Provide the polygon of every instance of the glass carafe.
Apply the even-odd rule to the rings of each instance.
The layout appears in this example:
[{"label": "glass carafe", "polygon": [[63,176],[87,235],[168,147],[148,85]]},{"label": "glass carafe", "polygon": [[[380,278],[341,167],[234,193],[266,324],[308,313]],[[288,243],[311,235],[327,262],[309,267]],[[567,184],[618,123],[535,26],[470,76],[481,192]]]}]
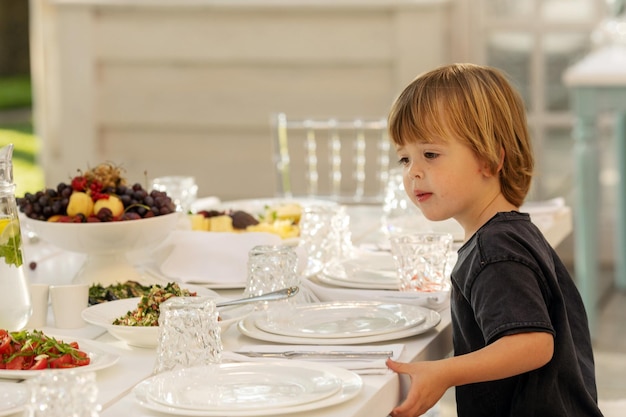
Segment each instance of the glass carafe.
[{"label": "glass carafe", "polygon": [[13,183],[12,160],[13,144],[0,148],[0,329],[11,331],[21,330],[26,324],[31,314],[31,303],[27,279],[23,266],[23,257],[19,218],[15,195],[15,187]]}]

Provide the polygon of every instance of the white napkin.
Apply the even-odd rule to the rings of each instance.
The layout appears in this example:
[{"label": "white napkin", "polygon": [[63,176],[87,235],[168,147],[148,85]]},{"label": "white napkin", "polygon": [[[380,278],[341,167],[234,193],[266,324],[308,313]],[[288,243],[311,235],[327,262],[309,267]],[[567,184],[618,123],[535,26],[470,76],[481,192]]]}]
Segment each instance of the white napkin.
[{"label": "white napkin", "polygon": [[437,311],[441,311],[449,307],[449,291],[435,292],[403,292],[395,290],[380,290],[360,289],[344,288],[327,285],[314,278],[302,279],[301,286],[308,289],[321,301],[340,301],[371,300],[398,303],[403,303],[422,306]]},{"label": "white napkin", "polygon": [[[297,357],[293,359],[273,358],[254,358],[228,351],[222,352],[222,359],[226,361],[244,362],[249,361],[276,361],[295,360],[323,362],[335,366],[347,369],[361,375],[385,374],[391,372],[386,365],[386,358],[376,358],[372,359],[362,358],[355,359],[329,358],[317,358]],[[388,344],[386,345],[359,345],[355,346],[337,345],[326,345],[322,346],[314,345],[246,345],[237,350],[241,352],[264,352],[309,351],[323,352],[332,351],[350,351],[354,352],[373,351],[392,351],[391,359],[398,360],[404,348],[404,344]]]},{"label": "white napkin", "polygon": [[173,232],[157,251],[163,260],[159,267],[162,274],[186,283],[209,284],[230,284],[240,286],[245,286],[247,279],[247,265],[248,253],[255,245],[282,245],[282,239],[277,235],[261,232],[232,233],[188,231],[178,230]]}]

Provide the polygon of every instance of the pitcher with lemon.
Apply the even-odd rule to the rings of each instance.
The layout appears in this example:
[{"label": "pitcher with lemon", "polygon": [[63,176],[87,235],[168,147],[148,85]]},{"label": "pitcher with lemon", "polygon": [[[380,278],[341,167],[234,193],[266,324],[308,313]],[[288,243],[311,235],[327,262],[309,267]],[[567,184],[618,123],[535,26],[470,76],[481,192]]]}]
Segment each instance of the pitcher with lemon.
[{"label": "pitcher with lemon", "polygon": [[26,324],[31,314],[31,304],[27,278],[24,271],[19,218],[15,195],[15,186],[13,182],[12,156],[13,150],[13,144],[0,148],[0,329],[11,331],[21,330]]}]

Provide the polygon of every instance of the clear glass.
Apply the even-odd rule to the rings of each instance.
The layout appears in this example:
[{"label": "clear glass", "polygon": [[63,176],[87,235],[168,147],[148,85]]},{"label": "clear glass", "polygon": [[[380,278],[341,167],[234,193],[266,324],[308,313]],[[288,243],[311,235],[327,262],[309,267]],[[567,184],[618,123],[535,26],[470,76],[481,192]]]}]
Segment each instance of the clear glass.
[{"label": "clear glass", "polygon": [[165,371],[212,364],[220,362],[223,349],[220,327],[218,323],[218,313],[213,299],[206,297],[173,297],[160,304],[159,327],[159,339],[157,347],[157,358],[154,370],[155,374]]},{"label": "clear glass", "polygon": [[393,236],[390,239],[392,255],[395,261],[400,279],[399,291],[414,291],[427,292],[446,291],[450,289],[450,264],[453,239],[452,235],[447,233],[415,233],[407,235]]},{"label": "clear glass", "polygon": [[28,323],[32,310],[28,283],[23,266],[22,238],[17,206],[14,192],[15,188],[12,173],[12,158],[13,144],[0,148],[0,281],[0,328],[12,331],[21,330]]},{"label": "clear glass", "polygon": [[388,181],[386,185],[383,207],[383,214],[381,219],[382,227],[382,232],[387,236],[403,234],[414,232],[428,228],[424,217],[418,208],[409,198],[404,188],[403,181],[403,168],[395,168],[390,171]]},{"label": "clear glass", "polygon": [[250,249],[248,260],[248,279],[244,294],[245,297],[256,296],[290,287],[299,286],[300,280],[297,270],[298,259],[297,254],[292,246],[280,245],[260,245]]},{"label": "clear glass", "polygon": [[156,190],[166,192],[167,194],[177,206],[177,211],[184,213],[188,213],[190,210],[197,197],[198,188],[194,176],[164,176],[162,177],[154,178],[152,181],[152,188]]},{"label": "clear glass", "polygon": [[71,370],[66,369],[62,370],[51,370],[41,373],[27,381],[31,393],[30,400],[27,405],[25,416],[30,417],[98,417],[101,407],[97,402],[98,391],[94,372],[78,372]]},{"label": "clear glass", "polygon": [[307,265],[304,272],[305,277],[319,271],[329,262],[334,259],[345,259],[351,256],[353,250],[350,227],[350,219],[345,206],[310,206],[304,208],[299,224],[300,230],[300,244],[307,253]]}]

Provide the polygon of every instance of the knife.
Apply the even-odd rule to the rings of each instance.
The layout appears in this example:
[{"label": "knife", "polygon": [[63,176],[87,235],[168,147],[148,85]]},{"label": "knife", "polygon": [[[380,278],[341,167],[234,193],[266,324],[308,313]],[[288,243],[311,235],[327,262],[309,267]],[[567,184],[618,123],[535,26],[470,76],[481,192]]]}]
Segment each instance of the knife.
[{"label": "knife", "polygon": [[392,357],[394,352],[392,351],[350,351],[334,350],[332,351],[282,351],[266,352],[244,351],[238,351],[233,353],[255,358],[284,358],[288,359],[297,358],[325,358],[348,359],[371,359]]}]

